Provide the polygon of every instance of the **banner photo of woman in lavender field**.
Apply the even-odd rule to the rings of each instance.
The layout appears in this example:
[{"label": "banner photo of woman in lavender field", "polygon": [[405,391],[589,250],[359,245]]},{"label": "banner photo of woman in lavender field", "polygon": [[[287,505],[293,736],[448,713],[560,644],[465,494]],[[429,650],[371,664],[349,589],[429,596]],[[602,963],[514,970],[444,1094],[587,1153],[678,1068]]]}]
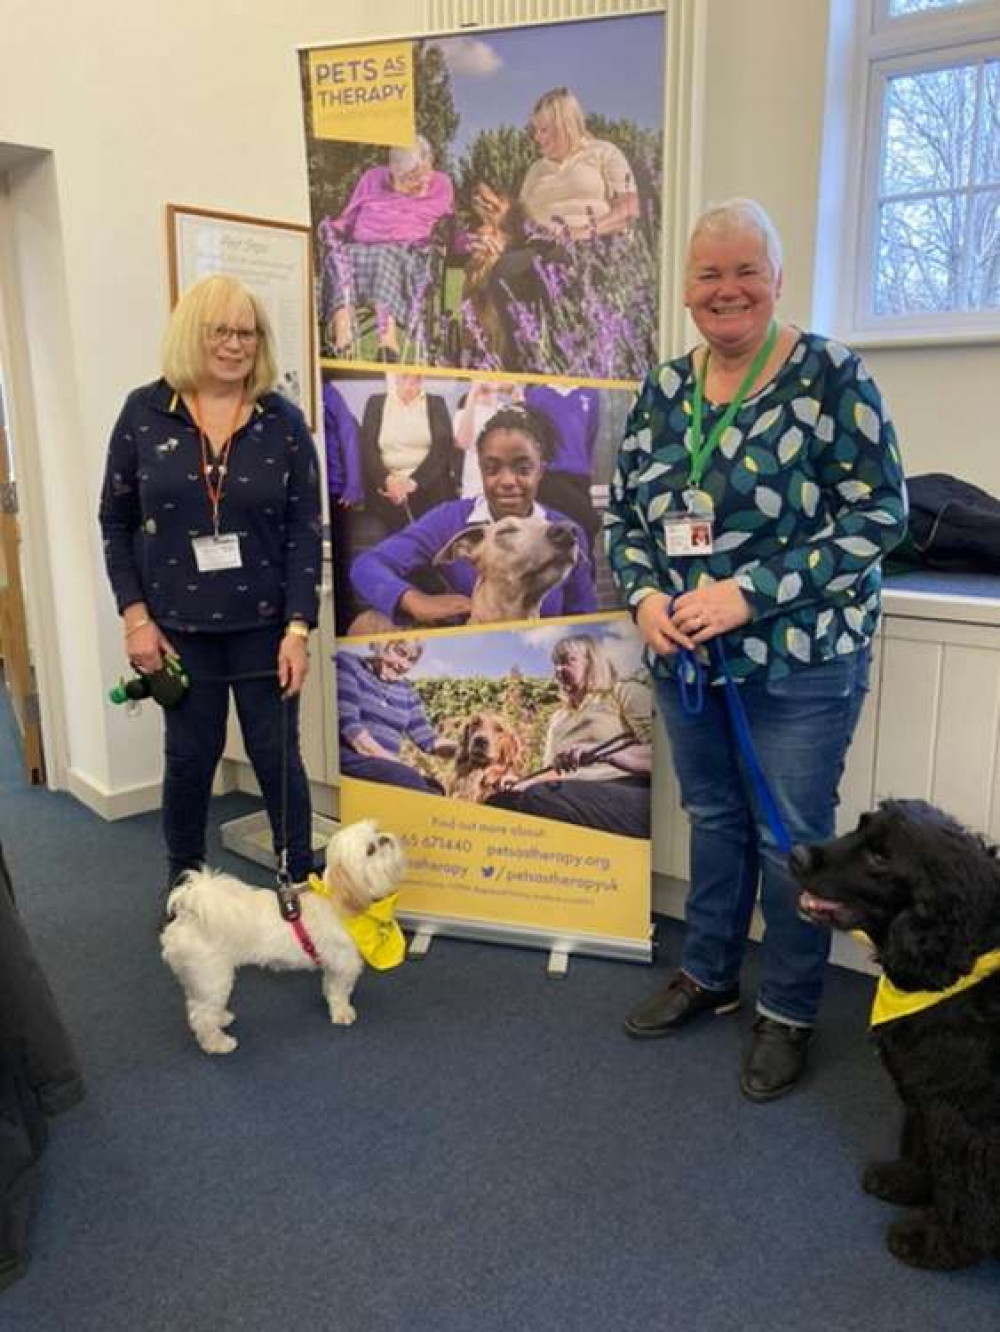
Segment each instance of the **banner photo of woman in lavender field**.
[{"label": "banner photo of woman in lavender field", "polygon": [[314,48],[301,53],[321,357],[326,362],[381,363],[606,380],[635,381],[656,358],[662,198],[664,15],[652,13],[348,47]]}]

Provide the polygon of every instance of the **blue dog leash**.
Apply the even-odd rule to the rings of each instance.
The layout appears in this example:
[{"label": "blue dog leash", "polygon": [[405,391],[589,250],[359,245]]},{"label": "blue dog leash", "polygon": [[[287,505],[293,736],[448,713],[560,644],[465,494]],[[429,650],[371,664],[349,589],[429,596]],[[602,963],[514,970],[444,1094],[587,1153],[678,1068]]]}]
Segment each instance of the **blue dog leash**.
[{"label": "blue dog leash", "polygon": [[[708,642],[709,652],[722,679],[729,718],[738,747],[749,776],[755,800],[765,817],[781,854],[788,855],[792,842],[772,792],[757,757],[740,692],[730,672],[720,636]],[[688,716],[697,716],[703,711],[707,678],[706,666],[694,652],[678,645],[677,654],[679,658],[678,685],[682,711]],[[667,613],[672,615],[676,597],[671,597]]]}]

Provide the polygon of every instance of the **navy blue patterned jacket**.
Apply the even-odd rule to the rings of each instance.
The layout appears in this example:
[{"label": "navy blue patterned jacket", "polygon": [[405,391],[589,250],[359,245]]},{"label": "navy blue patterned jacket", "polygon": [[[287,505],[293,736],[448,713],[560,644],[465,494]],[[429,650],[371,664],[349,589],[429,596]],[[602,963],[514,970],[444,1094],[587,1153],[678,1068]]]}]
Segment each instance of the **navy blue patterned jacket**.
[{"label": "navy blue patterned jacket", "polygon": [[315,447],[301,411],[278,393],[266,393],[255,405],[248,422],[233,438],[220,508],[220,532],[239,534],[242,567],[198,572],[191,538],[212,534],[212,516],[201,468],[199,433],[181,397],[162,379],[131,392],[112,433],[99,512],[106,565],[119,610],[144,600],[154,621],[165,628],[186,631],[227,631],[257,628],[299,618],[316,625],[321,567],[321,520],[319,475]]}]

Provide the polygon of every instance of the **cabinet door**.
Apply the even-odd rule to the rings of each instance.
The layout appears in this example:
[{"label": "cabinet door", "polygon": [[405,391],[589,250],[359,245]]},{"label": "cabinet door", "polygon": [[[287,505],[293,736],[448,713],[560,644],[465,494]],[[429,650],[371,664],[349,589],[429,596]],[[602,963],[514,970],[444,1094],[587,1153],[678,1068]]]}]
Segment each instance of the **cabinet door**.
[{"label": "cabinet door", "polygon": [[1000,733],[1000,630],[986,626],[892,617],[885,620],[882,681],[875,766],[874,799],[916,797],[931,801],[975,829],[995,839],[1000,833],[1000,789],[997,758]]}]

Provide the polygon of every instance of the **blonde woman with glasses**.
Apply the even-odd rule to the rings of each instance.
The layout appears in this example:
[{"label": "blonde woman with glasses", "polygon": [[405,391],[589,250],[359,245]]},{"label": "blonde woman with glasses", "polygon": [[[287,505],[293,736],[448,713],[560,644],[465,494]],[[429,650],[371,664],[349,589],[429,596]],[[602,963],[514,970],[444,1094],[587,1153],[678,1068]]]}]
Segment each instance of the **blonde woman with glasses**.
[{"label": "blonde woman with glasses", "polygon": [[207,816],[213,776],[225,743],[229,693],[232,687],[246,748],[266,804],[277,854],[286,850],[288,873],[298,883],[312,870],[310,796],[298,746],[298,699],[308,668],[307,640],[317,618],[321,551],[319,476],[314,444],[300,410],[273,390],[277,374],[273,334],[258,297],[235,279],[213,275],[197,283],[182,296],[169,320],[163,345],[162,377],[130,393],[112,432],[100,507],[106,566],[122,623],[124,653],[138,672],[155,673],[169,656],[179,657],[192,683],[181,703],[163,711],[166,737],[162,814],[168,859],[168,885],[204,861]]}]

